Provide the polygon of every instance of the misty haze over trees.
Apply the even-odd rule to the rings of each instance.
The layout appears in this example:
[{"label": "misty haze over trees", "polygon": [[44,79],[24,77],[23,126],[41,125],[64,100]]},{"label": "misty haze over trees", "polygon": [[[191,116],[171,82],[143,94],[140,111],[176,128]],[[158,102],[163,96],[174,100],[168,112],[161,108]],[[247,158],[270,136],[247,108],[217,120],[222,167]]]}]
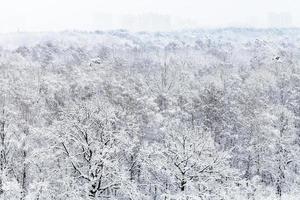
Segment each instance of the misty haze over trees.
[{"label": "misty haze over trees", "polygon": [[132,33],[124,30],[101,32],[20,33],[0,35],[0,188],[0,199],[7,200],[161,200],[285,200],[298,200],[300,196],[300,47],[300,29],[219,29],[172,32],[142,32]]}]

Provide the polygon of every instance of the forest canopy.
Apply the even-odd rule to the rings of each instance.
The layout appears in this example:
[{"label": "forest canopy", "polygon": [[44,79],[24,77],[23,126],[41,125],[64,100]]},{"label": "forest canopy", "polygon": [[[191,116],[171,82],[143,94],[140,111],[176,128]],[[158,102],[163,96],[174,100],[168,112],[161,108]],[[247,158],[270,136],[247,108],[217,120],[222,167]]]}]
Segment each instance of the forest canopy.
[{"label": "forest canopy", "polygon": [[177,32],[129,32],[125,30],[88,32],[30,33],[0,34],[0,198],[7,200],[83,200],[87,199],[150,200],[217,200],[300,199],[300,126],[299,122],[300,112],[300,29],[215,29],[211,30],[189,30]]}]

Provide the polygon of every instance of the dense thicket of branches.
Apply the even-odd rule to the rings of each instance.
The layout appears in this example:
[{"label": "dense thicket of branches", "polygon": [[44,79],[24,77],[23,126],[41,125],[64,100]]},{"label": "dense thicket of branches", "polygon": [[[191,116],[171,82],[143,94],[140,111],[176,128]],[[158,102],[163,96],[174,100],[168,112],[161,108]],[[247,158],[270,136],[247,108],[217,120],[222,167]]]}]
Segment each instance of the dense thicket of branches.
[{"label": "dense thicket of branches", "polygon": [[8,200],[79,200],[88,199],[173,200],[278,199],[300,199],[300,123],[300,68],[299,64],[300,46],[299,30],[255,30],[225,29],[206,31],[190,31],[167,33],[131,33],[124,31],[85,33],[74,32],[29,34],[21,33],[10,36],[1,35],[0,67],[0,198]]}]

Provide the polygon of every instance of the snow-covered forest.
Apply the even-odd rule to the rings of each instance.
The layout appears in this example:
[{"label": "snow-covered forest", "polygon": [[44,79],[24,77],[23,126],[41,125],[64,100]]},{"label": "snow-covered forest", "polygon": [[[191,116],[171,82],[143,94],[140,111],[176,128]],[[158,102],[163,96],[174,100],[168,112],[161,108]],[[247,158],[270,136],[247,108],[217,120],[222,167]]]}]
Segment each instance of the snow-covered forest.
[{"label": "snow-covered forest", "polygon": [[0,34],[0,199],[8,200],[219,200],[300,200],[300,29],[224,29],[165,32],[130,32],[123,30],[112,31],[80,32],[19,33]]}]

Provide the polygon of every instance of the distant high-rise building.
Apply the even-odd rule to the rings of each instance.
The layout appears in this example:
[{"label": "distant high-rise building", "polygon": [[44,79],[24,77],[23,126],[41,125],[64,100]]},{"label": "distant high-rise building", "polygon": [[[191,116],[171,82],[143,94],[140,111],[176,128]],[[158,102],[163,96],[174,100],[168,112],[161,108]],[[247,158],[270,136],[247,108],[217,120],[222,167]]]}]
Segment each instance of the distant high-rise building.
[{"label": "distant high-rise building", "polygon": [[134,31],[164,31],[171,30],[172,28],[172,21],[170,16],[168,15],[154,14],[150,13],[140,14],[121,14],[117,15],[111,14],[105,14],[99,13],[95,15],[94,14],[93,21],[94,19],[95,28],[100,30],[105,29],[126,29]]},{"label": "distant high-rise building", "polygon": [[132,15],[127,15],[121,16],[120,23],[121,21],[121,26],[127,28],[131,30],[146,30],[144,31],[151,30],[159,31],[170,30],[171,28],[171,20],[170,16],[166,15],[161,15],[157,14],[147,13],[148,14]]},{"label": "distant high-rise building", "polygon": [[292,17],[290,13],[286,12],[281,12],[283,13],[269,13],[268,17],[269,25],[270,27],[277,28],[282,28],[291,27],[292,25]]}]

